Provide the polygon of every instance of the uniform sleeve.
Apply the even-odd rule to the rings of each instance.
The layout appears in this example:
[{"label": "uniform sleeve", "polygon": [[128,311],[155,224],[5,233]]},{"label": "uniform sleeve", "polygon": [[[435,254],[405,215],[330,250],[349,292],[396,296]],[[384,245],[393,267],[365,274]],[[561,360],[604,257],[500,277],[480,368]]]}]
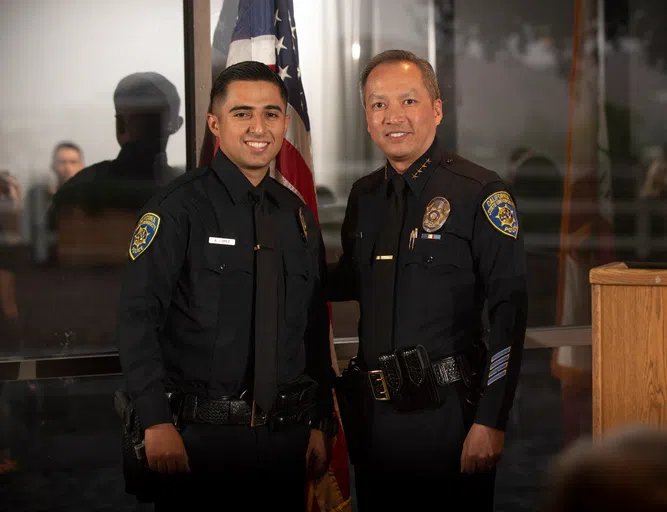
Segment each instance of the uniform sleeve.
[{"label": "uniform sleeve", "polygon": [[359,300],[359,293],[354,266],[354,251],[355,241],[358,230],[358,195],[353,187],[348,200],[344,219],[341,230],[341,241],[343,252],[341,256],[337,262],[333,262],[328,265],[328,275],[326,292],[326,296],[328,300],[333,302],[355,300]]},{"label": "uniform sleeve", "polygon": [[130,396],[136,408],[141,425],[144,429],[156,424],[172,422],[172,417],[165,393],[165,370],[158,334],[162,327],[171,302],[172,291],[184,261],[187,245],[187,228],[186,221],[164,211],[153,209],[144,213],[139,220],[128,249],[129,259],[123,277],[118,317],[117,334],[121,365],[125,376]]},{"label": "uniform sleeve", "polygon": [[475,422],[501,430],[505,429],[514,397],[519,375],[526,328],[527,308],[526,266],[522,235],[518,221],[518,216],[513,199],[502,183],[496,182],[485,187],[480,195],[475,217],[473,237],[473,253],[479,278],[482,280],[487,300],[490,328],[486,361],[482,376],[483,395],[480,401]]},{"label": "uniform sleeve", "polygon": [[333,397],[332,393],[334,373],[332,366],[329,335],[330,331],[330,322],[329,311],[325,296],[326,270],[325,250],[321,232],[312,215],[309,211],[307,217],[308,231],[314,235],[309,235],[309,241],[312,257],[311,265],[317,269],[313,292],[308,309],[308,318],[306,330],[306,372],[319,384],[317,397],[318,419],[333,418]]}]

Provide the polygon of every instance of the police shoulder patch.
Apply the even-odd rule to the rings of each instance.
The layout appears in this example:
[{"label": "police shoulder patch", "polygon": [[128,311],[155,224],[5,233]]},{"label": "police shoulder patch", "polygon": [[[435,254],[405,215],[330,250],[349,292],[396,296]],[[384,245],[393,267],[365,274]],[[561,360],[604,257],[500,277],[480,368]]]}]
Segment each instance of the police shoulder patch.
[{"label": "police shoulder patch", "polygon": [[161,220],[157,214],[148,212],[141,217],[133,234],[129,250],[129,256],[134,261],[147,249],[155,237],[159,228]]},{"label": "police shoulder patch", "polygon": [[492,194],[485,199],[482,205],[486,216],[489,221],[497,230],[506,235],[516,239],[519,231],[518,221],[516,213],[516,208],[509,193],[505,191],[500,191]]}]

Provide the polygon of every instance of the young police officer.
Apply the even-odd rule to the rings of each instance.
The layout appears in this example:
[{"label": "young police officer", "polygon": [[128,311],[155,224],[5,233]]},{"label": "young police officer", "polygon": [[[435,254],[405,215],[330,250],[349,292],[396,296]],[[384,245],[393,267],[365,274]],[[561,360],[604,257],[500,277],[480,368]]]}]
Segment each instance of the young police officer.
[{"label": "young police officer", "polygon": [[221,144],[211,166],[185,173],[151,199],[141,213],[129,247],[129,259],[122,289],[118,327],[121,360],[131,399],[144,435],[146,459],[154,475],[160,473],[154,492],[156,509],[194,510],[193,505],[207,500],[225,507],[262,510],[277,506],[296,511],[303,508],[306,476],[318,477],[327,469],[332,434],[332,373],[328,336],[329,320],[322,284],[324,255],[320,232],[312,214],[297,196],[268,175],[269,164],[280,150],[288,124],[286,87],[272,70],[259,62],[243,62],[223,70],[212,88],[208,125]]},{"label": "young police officer", "polygon": [[[518,377],[526,324],[526,293],[524,251],[514,201],[497,174],[445,151],[435,132],[442,118],[442,105],[434,71],[428,63],[409,52],[393,50],[374,57],[361,76],[362,101],[371,138],[387,157],[386,165],[353,184],[342,229],[343,254],[329,278],[329,299],[360,301],[359,353],[341,380],[341,410],[355,471],[359,510],[384,510],[407,504],[412,511],[432,507],[461,510],[492,510],[495,465],[503,450],[504,432]],[[483,311],[486,302],[490,320],[488,339],[484,342]]]}]

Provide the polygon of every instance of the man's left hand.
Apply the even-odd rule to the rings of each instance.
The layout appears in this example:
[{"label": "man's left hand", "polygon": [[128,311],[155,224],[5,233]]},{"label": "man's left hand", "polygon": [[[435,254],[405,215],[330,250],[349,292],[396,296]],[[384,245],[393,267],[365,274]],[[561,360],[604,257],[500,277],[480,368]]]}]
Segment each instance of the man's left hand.
[{"label": "man's left hand", "polygon": [[502,455],[504,447],[504,432],[490,427],[478,424],[473,424],[464,442],[461,458],[461,472],[466,473],[470,473],[488,471],[492,470]]},{"label": "man's left hand", "polygon": [[314,429],[310,431],[310,437],[306,454],[306,465],[308,478],[316,480],[322,477],[328,469],[331,455],[332,444],[332,440],[321,431]]}]

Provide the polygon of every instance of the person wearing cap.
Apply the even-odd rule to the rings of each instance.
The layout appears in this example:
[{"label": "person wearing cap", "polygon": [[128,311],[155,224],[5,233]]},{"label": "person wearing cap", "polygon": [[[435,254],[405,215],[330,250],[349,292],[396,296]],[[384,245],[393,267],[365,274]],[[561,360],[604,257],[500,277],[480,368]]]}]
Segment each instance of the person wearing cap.
[{"label": "person wearing cap", "polygon": [[[446,150],[446,141],[437,138],[437,128],[442,119],[442,102],[434,70],[428,62],[405,50],[390,50],[373,57],[361,75],[360,90],[370,136],[386,157],[386,165],[353,183],[341,231],[343,253],[327,277],[330,301],[358,300],[360,309],[358,353],[338,380],[338,402],[355,475],[358,510],[426,510],[430,509],[492,511],[496,465],[503,452],[505,431],[519,375],[526,325],[526,269],[521,228],[512,194],[497,174]],[[484,329],[487,306],[489,330]]]},{"label": "person wearing cap", "polygon": [[83,169],[63,184],[54,196],[49,213],[49,226],[56,229],[60,212],[68,206],[76,206],[89,213],[111,208],[138,210],[159,187],[164,185],[180,174],[178,170],[169,166],[167,160],[166,149],[169,138],[181,128],[184,119],[179,115],[180,99],[175,86],[161,74],[154,72],[138,72],[124,77],[118,84],[113,95],[116,124],[116,137],[121,149],[115,159],[102,161]]}]

